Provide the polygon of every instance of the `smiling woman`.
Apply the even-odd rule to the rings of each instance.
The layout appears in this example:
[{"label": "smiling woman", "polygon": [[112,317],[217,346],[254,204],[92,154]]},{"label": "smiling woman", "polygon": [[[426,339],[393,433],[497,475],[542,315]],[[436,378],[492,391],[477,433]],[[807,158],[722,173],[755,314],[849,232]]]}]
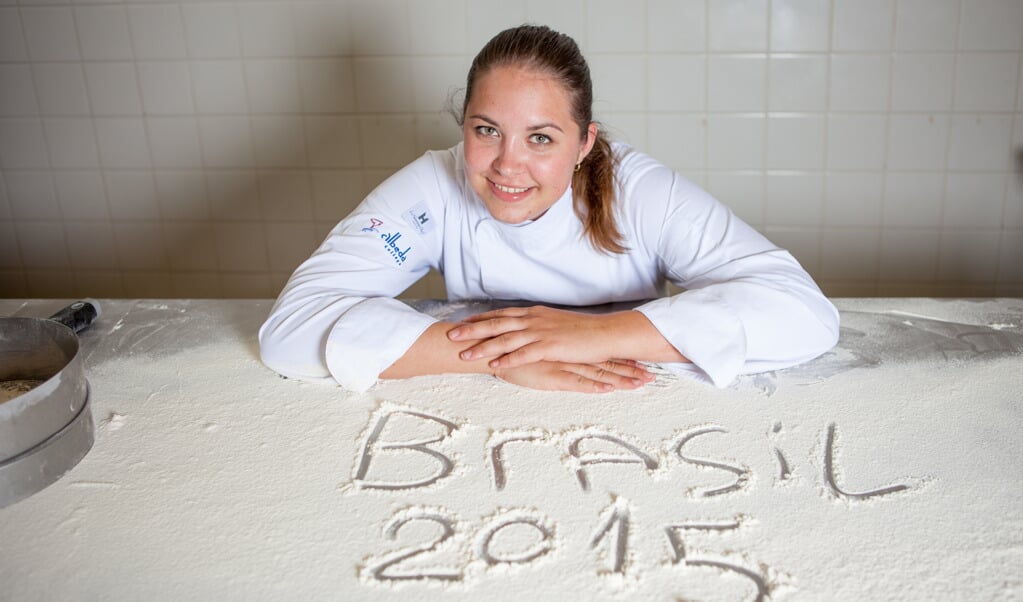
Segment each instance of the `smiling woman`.
[{"label": "smiling woman", "polygon": [[[387,179],[329,234],[319,250],[295,271],[259,333],[263,362],[287,377],[331,380],[356,391],[368,389],[378,379],[453,372],[483,372],[531,388],[599,392],[640,388],[654,379],[644,364],[651,362],[725,386],[738,374],[779,369],[810,359],[829,349],[838,339],[838,313],[792,256],[772,244],[701,189],[640,151],[609,141],[592,118],[592,85],[586,62],[572,38],[541,26],[522,26],[501,32],[480,51],[469,70],[462,114],[463,142],[449,150],[429,152]],[[458,324],[435,320],[393,299],[433,268],[442,272],[450,299],[493,299],[535,302],[535,306],[504,309],[472,316]],[[594,305],[612,302],[637,302],[635,309],[599,315],[549,307]],[[665,297],[668,281],[684,291]]]}]

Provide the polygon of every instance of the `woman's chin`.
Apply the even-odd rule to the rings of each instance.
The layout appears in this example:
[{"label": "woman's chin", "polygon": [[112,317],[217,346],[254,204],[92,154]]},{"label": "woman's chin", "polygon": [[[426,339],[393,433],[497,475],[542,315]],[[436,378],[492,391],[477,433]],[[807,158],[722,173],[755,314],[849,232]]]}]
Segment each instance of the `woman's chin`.
[{"label": "woman's chin", "polygon": [[527,215],[523,215],[518,213],[504,212],[496,212],[492,210],[491,215],[494,219],[502,223],[510,225],[517,225],[525,222],[532,218]]},{"label": "woman's chin", "polygon": [[522,223],[530,219],[530,210],[524,204],[504,202],[493,198],[488,198],[485,203],[489,213],[497,221],[508,224],[513,225]]},{"label": "woman's chin", "polygon": [[538,207],[535,203],[513,202],[504,202],[491,198],[486,201],[485,204],[489,212],[494,219],[500,222],[511,225],[517,225],[532,220],[538,219],[544,215],[550,207]]}]

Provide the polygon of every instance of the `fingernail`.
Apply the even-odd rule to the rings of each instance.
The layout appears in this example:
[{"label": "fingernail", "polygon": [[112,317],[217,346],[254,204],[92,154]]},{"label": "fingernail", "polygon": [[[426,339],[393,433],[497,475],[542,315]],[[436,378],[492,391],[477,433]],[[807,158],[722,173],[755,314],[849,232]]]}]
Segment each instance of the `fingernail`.
[{"label": "fingernail", "polygon": [[460,329],[457,328],[449,332],[448,335],[450,339],[456,339],[461,336],[462,333]]},{"label": "fingernail", "polygon": [[637,386],[642,386],[645,382],[637,378],[633,378],[635,379],[631,379],[633,385]]},{"label": "fingernail", "polygon": [[499,360],[493,360],[488,363],[490,368],[497,368],[501,365],[500,364]]},{"label": "fingernail", "polygon": [[465,360],[469,360],[473,359],[473,353],[470,351],[465,351],[461,352],[460,357]]}]

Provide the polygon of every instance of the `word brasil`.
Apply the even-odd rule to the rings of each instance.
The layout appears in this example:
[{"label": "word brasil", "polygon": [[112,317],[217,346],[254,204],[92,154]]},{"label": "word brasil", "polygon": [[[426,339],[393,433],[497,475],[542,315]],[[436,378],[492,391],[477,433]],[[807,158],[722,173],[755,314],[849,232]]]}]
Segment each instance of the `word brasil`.
[{"label": "word brasil", "polygon": [[[455,464],[451,458],[431,446],[441,443],[460,427],[452,420],[411,409],[393,408],[379,411],[362,445],[353,480],[355,488],[390,491],[405,491],[431,486],[452,474]],[[561,436],[566,443],[567,454],[581,489],[588,492],[590,485],[587,467],[602,464],[640,464],[649,472],[657,470],[661,463],[655,455],[620,436],[599,428],[585,428],[571,431]],[[684,432],[673,439],[669,447],[671,453],[687,464],[720,470],[732,475],[732,482],[723,486],[701,490],[696,494],[705,498],[742,490],[749,481],[750,469],[744,466],[690,455],[685,449],[692,441],[710,434],[729,432],[719,425],[706,425]],[[367,478],[374,458],[389,453],[422,453],[436,462],[436,471],[416,480],[392,481]],[[536,430],[494,432],[485,446],[494,488],[499,492],[508,484],[504,451],[507,445],[514,443],[546,444],[557,439],[548,432]],[[829,493],[839,499],[862,500],[889,495],[910,489],[910,485],[898,484],[857,492],[847,491],[837,483],[834,451],[837,427],[833,422],[827,426],[823,455],[823,481]],[[382,441],[381,436],[389,421],[397,415],[441,426],[440,435],[405,441]],[[603,441],[619,447],[622,453],[582,451],[587,441]],[[779,480],[787,480],[791,474],[790,465],[780,449],[774,446],[773,451],[779,467]],[[780,432],[781,424],[774,424],[772,433]]]}]

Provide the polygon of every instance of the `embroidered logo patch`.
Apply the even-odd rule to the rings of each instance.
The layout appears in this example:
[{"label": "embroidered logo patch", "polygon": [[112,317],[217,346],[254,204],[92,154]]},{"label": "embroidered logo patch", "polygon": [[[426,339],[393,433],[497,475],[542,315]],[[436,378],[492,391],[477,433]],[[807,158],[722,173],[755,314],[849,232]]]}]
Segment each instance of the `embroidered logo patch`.
[{"label": "embroidered logo patch", "polygon": [[429,212],[425,201],[421,201],[403,214],[405,220],[422,235],[427,234],[432,231],[434,224],[433,218]]},{"label": "embroidered logo patch", "polygon": [[372,217],[367,226],[361,228],[361,232],[375,234],[383,241],[383,248],[392,258],[396,265],[400,266],[405,263],[412,248],[411,246],[399,247],[399,242],[402,237],[401,231],[387,232],[381,232],[380,227],[384,225],[384,221],[378,218]]},{"label": "embroidered logo patch", "polygon": [[381,233],[380,236],[384,243],[384,248],[392,257],[397,265],[403,265],[407,259],[408,254],[411,250],[411,246],[401,249],[398,243],[402,235],[399,231],[394,233]]}]

